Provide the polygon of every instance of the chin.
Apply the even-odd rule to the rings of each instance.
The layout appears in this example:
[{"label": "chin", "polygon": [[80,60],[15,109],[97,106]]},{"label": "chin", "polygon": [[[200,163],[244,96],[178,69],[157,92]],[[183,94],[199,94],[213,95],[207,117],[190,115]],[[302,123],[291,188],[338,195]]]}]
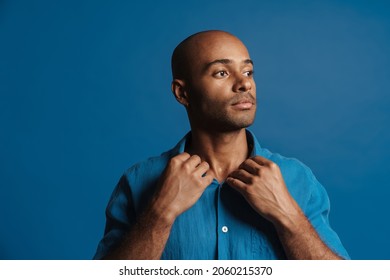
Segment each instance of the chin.
[{"label": "chin", "polygon": [[240,118],[237,118],[233,120],[231,120],[231,123],[233,127],[236,127],[236,129],[240,129],[249,127],[250,126],[254,123],[255,115],[255,114],[246,115],[248,116],[244,116]]},{"label": "chin", "polygon": [[229,112],[220,112],[214,115],[210,115],[206,118],[199,122],[206,129],[210,131],[219,132],[233,132],[238,131],[244,128],[246,128],[253,124],[255,117],[255,111],[249,110],[251,111],[241,112],[240,114]]},{"label": "chin", "polygon": [[252,125],[254,121],[255,120],[241,120],[243,121],[228,122],[220,123],[218,126],[217,130],[221,132],[231,132],[238,131],[242,129],[244,129]]}]

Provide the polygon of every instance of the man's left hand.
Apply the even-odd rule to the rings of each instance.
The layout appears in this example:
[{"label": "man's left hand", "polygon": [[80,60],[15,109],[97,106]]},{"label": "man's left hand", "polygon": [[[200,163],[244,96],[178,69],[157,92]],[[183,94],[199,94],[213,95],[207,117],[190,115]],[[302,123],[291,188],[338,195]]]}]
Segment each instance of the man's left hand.
[{"label": "man's left hand", "polygon": [[289,193],[280,170],[277,164],[261,156],[256,156],[246,160],[240,165],[238,169],[234,171],[227,177],[226,182],[235,189],[241,193],[256,212],[272,222],[281,222],[286,219],[287,219],[297,212],[297,204]]}]

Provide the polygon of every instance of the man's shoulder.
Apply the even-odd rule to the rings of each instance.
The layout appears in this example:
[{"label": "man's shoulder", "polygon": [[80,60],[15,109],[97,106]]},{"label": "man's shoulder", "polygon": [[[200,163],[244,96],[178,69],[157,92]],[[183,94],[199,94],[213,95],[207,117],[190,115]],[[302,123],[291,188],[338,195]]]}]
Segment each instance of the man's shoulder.
[{"label": "man's shoulder", "polygon": [[154,186],[164,170],[168,163],[170,159],[181,152],[184,148],[185,142],[187,135],[186,135],[172,148],[162,153],[158,156],[153,156],[146,159],[138,162],[134,164],[125,171],[122,177],[126,179],[126,185],[128,186],[135,192],[148,189]]},{"label": "man's shoulder", "polygon": [[254,155],[258,155],[266,158],[272,161],[277,164],[283,173],[288,173],[285,175],[296,175],[300,176],[305,175],[311,178],[313,174],[310,168],[301,161],[294,157],[289,157],[279,154],[281,153],[276,153],[268,149],[261,146],[260,145],[253,133],[252,134],[254,142]]},{"label": "man's shoulder", "polygon": [[312,175],[312,172],[310,168],[300,160],[294,157],[290,157],[282,155],[278,153],[274,153],[268,150],[267,150],[269,154],[269,159],[278,164],[279,167],[287,169],[291,172],[301,172],[308,173],[308,175]]},{"label": "man's shoulder", "polygon": [[301,191],[305,189],[310,188],[317,184],[317,181],[312,171],[308,166],[298,159],[294,157],[285,156],[279,153],[273,152],[266,148],[260,146],[256,138],[254,136],[255,148],[255,155],[259,155],[264,157],[272,161],[278,165],[285,181],[290,190],[297,188],[301,190]]},{"label": "man's shoulder", "polygon": [[134,164],[125,171],[125,173],[128,178],[134,176],[140,176],[145,175],[153,178],[153,174],[157,173],[159,174],[163,171],[171,157],[175,156],[172,149],[162,153],[161,155],[157,156],[153,156],[146,159],[138,162]]},{"label": "man's shoulder", "polygon": [[121,178],[122,183],[120,188],[125,188],[127,192],[131,193],[131,197],[136,208],[146,201],[147,197],[151,194],[156,186],[159,179],[172,155],[172,149],[163,153],[159,156],[154,156],[138,162],[133,165],[126,170],[125,171]]},{"label": "man's shoulder", "polygon": [[325,192],[325,190],[323,187],[318,181],[309,167],[301,161],[296,158],[284,156],[278,153],[273,153],[266,149],[266,154],[268,154],[268,159],[276,163],[279,167],[283,177],[285,183],[290,193],[303,210],[306,211],[307,206],[312,195],[321,193],[322,196]]},{"label": "man's shoulder", "polygon": [[136,163],[126,170],[125,175],[130,176],[133,174],[139,176],[146,175],[151,176],[154,174],[160,174],[165,168],[168,162],[171,158],[184,151],[185,144],[188,134],[186,134],[174,147],[162,153],[158,156],[150,157],[145,160],[140,161]]}]

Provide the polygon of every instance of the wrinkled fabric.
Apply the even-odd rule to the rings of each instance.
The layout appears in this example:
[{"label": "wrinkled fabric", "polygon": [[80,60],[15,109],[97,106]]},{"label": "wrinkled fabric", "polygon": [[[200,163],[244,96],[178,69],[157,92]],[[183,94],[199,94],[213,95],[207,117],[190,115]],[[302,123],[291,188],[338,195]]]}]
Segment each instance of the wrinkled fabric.
[{"label": "wrinkled fabric", "polygon": [[[189,209],[180,215],[175,221],[161,259],[285,259],[286,256],[273,225],[254,211],[242,196],[225,182],[218,182],[215,178],[212,183],[208,186],[198,201]],[[106,225],[103,239],[100,241],[94,259],[101,259],[113,248],[118,245],[122,238],[135,222],[136,217],[140,214],[154,192],[159,178],[172,157],[184,152],[186,142],[191,135],[190,131],[174,148],[157,157],[150,158],[129,168],[121,178],[113,192],[106,210]],[[309,168],[298,160],[284,157],[261,147],[253,134],[247,130],[248,145],[251,149],[251,156],[260,155],[274,162],[279,166],[288,189],[307,217],[325,244],[334,252],[345,259],[349,257],[338,236],[330,226],[328,217],[330,208],[329,199],[325,189],[317,180]]]}]

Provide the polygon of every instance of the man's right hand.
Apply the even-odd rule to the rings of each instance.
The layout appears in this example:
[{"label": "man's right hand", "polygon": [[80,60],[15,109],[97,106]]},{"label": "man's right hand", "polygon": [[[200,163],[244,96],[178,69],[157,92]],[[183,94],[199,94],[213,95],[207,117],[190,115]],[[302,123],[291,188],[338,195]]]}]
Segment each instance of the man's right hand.
[{"label": "man's right hand", "polygon": [[182,153],[172,158],[160,178],[158,187],[152,198],[151,203],[128,233],[122,240],[121,244],[107,254],[104,259],[160,259],[170,233],[171,228],[177,216],[184,212],[197,202],[207,186],[211,183],[213,178],[208,175],[203,176],[209,169],[209,163],[201,161],[200,157],[195,155],[191,156],[187,153]]},{"label": "man's right hand", "polygon": [[209,164],[196,155],[190,155],[184,152],[172,158],[167,166],[160,179],[158,188],[152,200],[151,206],[154,213],[161,217],[165,218],[168,222],[173,223],[176,218],[185,211],[195,204],[202,194],[207,186],[212,182],[213,178],[209,175],[204,175],[209,169]]}]

